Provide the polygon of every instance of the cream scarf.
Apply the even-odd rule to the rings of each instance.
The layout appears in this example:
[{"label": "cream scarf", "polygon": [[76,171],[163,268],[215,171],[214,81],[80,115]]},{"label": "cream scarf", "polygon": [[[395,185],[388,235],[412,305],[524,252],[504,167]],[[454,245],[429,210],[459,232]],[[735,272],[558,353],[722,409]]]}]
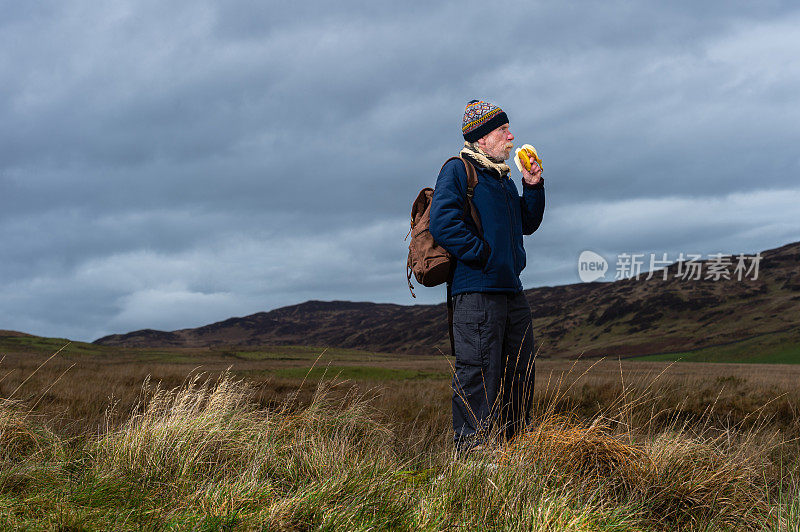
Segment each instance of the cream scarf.
[{"label": "cream scarf", "polygon": [[497,174],[498,177],[507,177],[510,171],[510,167],[502,161],[494,161],[479,147],[477,143],[471,143],[466,140],[460,154],[462,157],[466,157],[478,165]]}]

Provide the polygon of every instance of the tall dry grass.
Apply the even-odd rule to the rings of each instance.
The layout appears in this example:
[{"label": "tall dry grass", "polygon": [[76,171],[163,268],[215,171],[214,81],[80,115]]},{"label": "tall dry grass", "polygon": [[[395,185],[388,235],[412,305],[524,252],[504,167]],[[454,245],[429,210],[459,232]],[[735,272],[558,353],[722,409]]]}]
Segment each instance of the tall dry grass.
[{"label": "tall dry grass", "polygon": [[432,430],[425,421],[400,423],[381,409],[381,390],[362,391],[329,381],[321,382],[308,402],[291,396],[278,405],[264,405],[254,384],[225,372],[215,378],[193,377],[171,390],[147,382],[136,405],[125,416],[110,408],[107,423],[99,432],[78,438],[61,437],[48,428],[48,421],[14,400],[0,403],[0,524],[3,528],[130,530],[143,529],[406,530],[797,530],[798,502],[794,464],[775,463],[782,438],[763,424],[739,423],[726,428],[686,422],[675,416],[668,425],[643,422],[640,414],[660,405],[657,387],[623,388],[617,398],[590,418],[561,408],[570,389],[544,390],[529,431],[508,443],[495,438],[493,448],[458,458],[446,444],[448,431]]}]

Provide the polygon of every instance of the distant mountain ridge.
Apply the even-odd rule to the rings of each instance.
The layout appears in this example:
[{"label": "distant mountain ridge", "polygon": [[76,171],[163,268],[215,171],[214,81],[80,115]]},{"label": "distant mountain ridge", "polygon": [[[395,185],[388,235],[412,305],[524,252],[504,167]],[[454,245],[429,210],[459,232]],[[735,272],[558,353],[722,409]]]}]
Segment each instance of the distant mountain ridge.
[{"label": "distant mountain ridge", "polygon": [[[675,277],[677,263],[668,267],[669,279],[634,279],[533,288],[525,291],[532,310],[536,344],[541,357],[610,356],[630,356],[690,350],[778,332],[787,332],[800,343],[800,241],[762,252],[758,280],[683,280]],[[436,354],[449,351],[445,304],[404,306],[405,305],[342,301],[309,301],[243,317],[232,318],[197,328],[167,332],[148,329],[99,338],[94,343],[130,347],[200,347],[226,345],[248,346],[290,344],[357,348],[377,351]]]}]

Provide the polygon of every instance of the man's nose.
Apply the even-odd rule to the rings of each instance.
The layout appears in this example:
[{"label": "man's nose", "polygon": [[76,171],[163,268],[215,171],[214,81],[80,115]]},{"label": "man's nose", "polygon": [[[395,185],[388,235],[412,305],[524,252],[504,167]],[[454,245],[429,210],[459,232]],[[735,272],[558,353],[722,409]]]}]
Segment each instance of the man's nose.
[{"label": "man's nose", "polygon": [[508,135],[508,140],[513,140],[515,138],[513,134],[509,130]]}]

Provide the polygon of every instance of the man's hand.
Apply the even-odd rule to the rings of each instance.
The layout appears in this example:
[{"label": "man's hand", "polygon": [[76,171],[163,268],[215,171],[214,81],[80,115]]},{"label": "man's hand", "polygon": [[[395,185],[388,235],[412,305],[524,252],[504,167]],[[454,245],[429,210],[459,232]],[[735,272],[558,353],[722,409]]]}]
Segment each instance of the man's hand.
[{"label": "man's hand", "polygon": [[542,169],[536,161],[531,158],[531,172],[529,172],[524,169],[524,164],[522,169],[523,181],[530,186],[538,184],[541,180]]}]

